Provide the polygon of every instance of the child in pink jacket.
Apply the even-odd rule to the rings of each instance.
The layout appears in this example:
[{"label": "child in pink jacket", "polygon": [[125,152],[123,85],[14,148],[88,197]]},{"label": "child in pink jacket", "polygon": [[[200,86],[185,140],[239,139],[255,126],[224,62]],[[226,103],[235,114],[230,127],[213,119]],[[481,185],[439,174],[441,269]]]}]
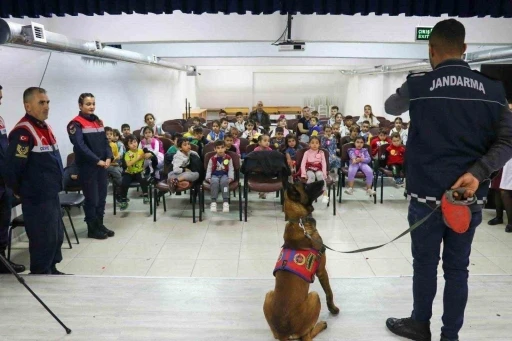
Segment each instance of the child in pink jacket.
[{"label": "child in pink jacket", "polygon": [[326,188],[325,181],[327,178],[327,164],[325,156],[324,151],[320,149],[320,139],[316,136],[311,136],[309,143],[309,148],[304,154],[301,165],[301,176],[307,179],[307,183],[311,183],[315,181],[324,181],[324,188],[323,203],[328,203],[329,199],[328,194]]}]

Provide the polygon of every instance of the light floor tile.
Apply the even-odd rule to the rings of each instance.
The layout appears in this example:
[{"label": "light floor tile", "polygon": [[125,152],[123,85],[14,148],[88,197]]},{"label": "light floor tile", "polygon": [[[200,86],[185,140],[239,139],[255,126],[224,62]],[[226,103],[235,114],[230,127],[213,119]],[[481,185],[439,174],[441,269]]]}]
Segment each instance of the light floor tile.
[{"label": "light floor tile", "polygon": [[94,243],[90,243],[79,253],[74,257],[85,258],[113,258],[117,256],[121,251],[125,245],[119,244],[110,244]]},{"label": "light floor tile", "polygon": [[484,257],[470,258],[469,273],[473,275],[495,275],[506,274],[506,272],[497,265],[487,258]]},{"label": "light floor tile", "polygon": [[139,258],[156,258],[163,245],[163,240],[161,243],[149,242],[142,243],[136,242],[131,242],[126,245],[117,256],[117,258],[124,258],[128,259]]},{"label": "light floor tile", "polygon": [[192,273],[191,277],[224,277],[231,278],[236,277],[238,268],[238,259],[234,260],[197,260]]},{"label": "light floor tile", "polygon": [[240,254],[239,259],[242,260],[272,260],[276,261],[280,253],[281,247],[277,243],[271,244],[270,243],[260,244],[244,243],[242,242],[240,250]]},{"label": "light floor tile", "polygon": [[269,279],[274,278],[273,271],[277,260],[260,259],[254,260],[253,259],[249,260],[244,260],[239,261],[237,277],[242,278],[250,278]]},{"label": "light floor tile", "polygon": [[335,259],[331,260],[328,260],[326,267],[329,274],[330,278],[359,277],[374,277],[375,275],[366,260],[362,259]]},{"label": "light floor tile", "polygon": [[371,268],[376,276],[408,276],[413,274],[413,269],[411,264],[403,257],[394,259],[390,258],[386,259],[370,258],[367,260]]},{"label": "light floor tile", "polygon": [[145,276],[148,271],[155,260],[152,258],[140,258],[132,259],[120,258],[116,258],[107,266],[103,274],[103,275],[108,276]]},{"label": "light floor tile", "polygon": [[[395,258],[396,259],[405,259],[405,257],[397,247],[392,243],[382,247],[378,249],[363,252],[364,257],[368,259],[383,259],[387,258],[391,259]],[[368,243],[357,243],[359,248],[365,248],[375,246],[374,244]]]},{"label": "light floor tile", "polygon": [[104,257],[102,258],[73,258],[65,267],[59,268],[62,272],[71,274],[80,275],[102,275],[107,266],[109,266],[113,259]]},{"label": "light floor tile", "polygon": [[201,243],[176,243],[172,241],[167,241],[162,247],[157,255],[157,259],[170,258],[177,260],[196,260],[202,245]]},{"label": "light floor tile", "polygon": [[486,257],[512,257],[512,248],[507,246],[500,242],[473,242],[472,247],[478,251]]},{"label": "light floor tile", "polygon": [[512,275],[512,257],[489,257],[488,259],[493,263],[503,270],[509,275]]},{"label": "light floor tile", "polygon": [[197,258],[199,260],[227,260],[238,259],[240,254],[240,243],[226,243],[208,244],[204,243],[201,249]]},{"label": "light floor tile", "polygon": [[146,275],[146,276],[167,277],[190,277],[192,273],[196,260],[181,260],[173,258],[164,258],[162,259],[156,259],[153,263]]}]

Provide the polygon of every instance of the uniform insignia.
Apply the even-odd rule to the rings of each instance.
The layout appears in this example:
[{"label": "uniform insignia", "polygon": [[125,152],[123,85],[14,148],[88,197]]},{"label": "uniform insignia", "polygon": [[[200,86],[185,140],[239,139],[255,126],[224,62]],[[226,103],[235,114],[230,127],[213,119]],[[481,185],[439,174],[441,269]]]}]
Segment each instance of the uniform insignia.
[{"label": "uniform insignia", "polygon": [[27,155],[29,151],[29,147],[27,146],[23,147],[22,145],[18,144],[16,149],[17,153],[14,155],[17,157],[23,158],[27,158],[28,157]]},{"label": "uniform insignia", "polygon": [[20,141],[27,142],[29,141],[29,137],[24,135],[21,135],[19,138]]},{"label": "uniform insignia", "polygon": [[71,122],[68,126],[68,132],[71,136],[72,135],[76,133],[76,128],[74,124],[72,123]]},{"label": "uniform insignia", "polygon": [[314,254],[310,253],[307,258],[306,261],[306,269],[310,272],[313,267],[314,263],[316,259],[316,256]]},{"label": "uniform insignia", "polygon": [[294,259],[293,259],[296,264],[300,266],[305,264],[306,260],[303,254],[299,253],[297,253],[294,257]]}]

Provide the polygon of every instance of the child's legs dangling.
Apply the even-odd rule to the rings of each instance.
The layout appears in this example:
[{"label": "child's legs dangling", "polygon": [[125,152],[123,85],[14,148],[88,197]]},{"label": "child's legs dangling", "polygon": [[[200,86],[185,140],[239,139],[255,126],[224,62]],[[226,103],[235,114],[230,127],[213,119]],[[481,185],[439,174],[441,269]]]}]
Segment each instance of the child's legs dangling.
[{"label": "child's legs dangling", "polygon": [[324,191],[324,195],[327,195],[327,191],[326,182],[324,178],[324,173],[321,171],[315,171],[316,181],[323,181],[324,183],[323,189]]},{"label": "child's legs dangling", "polygon": [[210,185],[211,198],[211,202],[216,202],[217,200],[220,187],[220,177],[216,176],[213,175],[210,181],[211,187]]},{"label": "child's legs dangling", "polygon": [[373,186],[373,179],[374,177],[372,168],[367,164],[360,163],[360,170],[365,174],[366,180],[366,185],[367,189],[371,189]]},{"label": "child's legs dangling", "polygon": [[359,164],[350,164],[348,170],[347,183],[349,188],[353,188],[354,182],[355,177],[359,169]]},{"label": "child's legs dangling", "polygon": [[315,181],[316,181],[316,176],[314,171],[309,170],[306,172],[307,176],[307,183],[311,183]]}]

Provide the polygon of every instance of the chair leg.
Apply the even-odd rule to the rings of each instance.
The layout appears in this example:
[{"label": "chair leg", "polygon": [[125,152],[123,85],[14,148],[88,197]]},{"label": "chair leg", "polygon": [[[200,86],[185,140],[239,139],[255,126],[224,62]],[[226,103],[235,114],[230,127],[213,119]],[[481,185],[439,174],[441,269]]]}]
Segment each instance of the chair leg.
[{"label": "chair leg", "polygon": [[241,190],[241,186],[238,186],[238,190],[239,206],[239,220],[241,221],[243,220],[242,215],[242,199]]},{"label": "chair leg", "polygon": [[345,184],[345,175],[342,173],[340,185],[339,195],[339,199],[338,202],[340,203],[342,202],[342,198],[343,188]]},{"label": "chair leg", "polygon": [[[153,203],[153,221],[156,222],[156,216],[157,204],[157,200],[155,199]],[[153,192],[156,199],[157,195],[158,197],[157,189],[158,188],[154,188]]]},{"label": "chair leg", "polygon": [[65,208],[66,214],[67,212],[68,218],[69,220],[75,237],[77,244],[79,244],[79,240],[75,229],[74,224],[70,215],[70,210],[69,208]]},{"label": "chair leg", "polygon": [[[328,186],[328,198],[330,198],[331,190],[331,186]],[[328,203],[327,202],[327,207],[331,206],[330,205],[330,199]]]},{"label": "chair leg", "polygon": [[65,225],[62,219],[61,220],[63,225],[63,229],[68,243],[70,249],[72,249],[72,244],[71,244],[69,236]]},{"label": "chair leg", "polygon": [[384,188],[383,183],[384,179],[384,175],[382,172],[381,177],[381,192],[380,203],[383,204],[383,190]]},{"label": "chair leg", "polygon": [[165,196],[165,192],[162,192],[162,202],[164,210],[165,213],[166,211],[166,205]]},{"label": "chair leg", "polygon": [[198,204],[199,212],[199,221],[202,222],[202,191],[204,191],[201,184],[201,186],[199,186],[199,192],[197,193],[198,197],[199,205]]},{"label": "chair leg", "polygon": [[116,190],[116,186],[117,185],[113,184],[113,215],[116,215],[116,197],[117,195]]},{"label": "chair leg", "polygon": [[196,223],[195,208],[196,201],[196,197],[195,193],[196,191],[195,187],[192,187],[190,191],[191,195],[193,214],[193,223]]},{"label": "chair leg", "polygon": [[7,260],[9,260],[10,262],[11,252],[12,235],[12,228],[10,225],[8,233],[8,249]]},{"label": "chair leg", "polygon": [[244,186],[244,198],[245,196],[244,203],[244,221],[247,222],[248,199],[247,186]]},{"label": "chair leg", "polygon": [[333,191],[333,195],[332,199],[333,201],[332,206],[333,204],[333,214],[335,217],[336,213],[336,193],[334,188]]},{"label": "chair leg", "polygon": [[152,215],[153,211],[153,204],[152,206],[153,199],[153,195],[151,183],[148,187],[149,200],[150,216]]}]

